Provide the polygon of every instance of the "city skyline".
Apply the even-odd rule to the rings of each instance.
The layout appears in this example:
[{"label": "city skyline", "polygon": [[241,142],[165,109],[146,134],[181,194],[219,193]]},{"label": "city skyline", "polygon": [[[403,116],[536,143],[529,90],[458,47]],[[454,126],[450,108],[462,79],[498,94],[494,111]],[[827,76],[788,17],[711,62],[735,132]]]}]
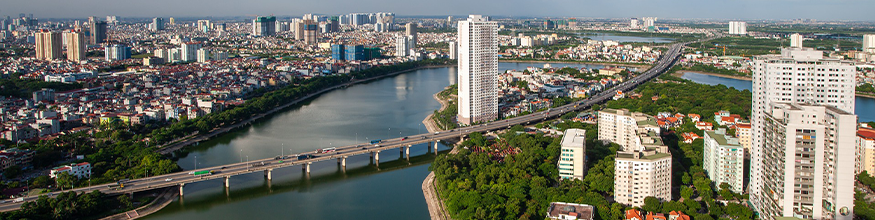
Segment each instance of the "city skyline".
[{"label": "city skyline", "polygon": [[[467,2],[405,2],[394,0],[383,0],[366,4],[358,4],[341,0],[332,0],[328,2],[311,3],[265,0],[258,4],[241,5],[237,4],[219,4],[213,1],[189,1],[183,2],[159,0],[155,2],[128,2],[122,3],[104,0],[88,0],[83,2],[53,1],[43,1],[48,4],[54,3],[57,7],[41,7],[45,4],[35,4],[28,2],[8,2],[0,13],[3,16],[15,16],[19,13],[33,14],[41,18],[84,18],[90,16],[116,15],[123,17],[135,17],[176,16],[183,17],[273,15],[299,15],[309,13],[332,14],[342,14],[369,11],[393,11],[402,16],[425,16],[483,14],[489,16],[577,17],[621,18],[626,17],[656,16],[666,18],[694,19],[698,18],[713,19],[771,20],[795,19],[842,20],[875,21],[873,17],[867,16],[866,9],[875,7],[875,2],[859,0],[834,1],[796,0],[774,0],[765,2],[750,0],[715,2],[709,1],[677,0],[672,4],[640,0],[630,0],[595,2],[579,2],[564,0],[554,1],[555,5],[538,2],[505,2],[489,1]],[[459,8],[455,5],[466,4],[472,7]],[[166,7],[163,3],[172,4],[176,7]],[[771,8],[782,8],[786,10],[776,11]]]}]

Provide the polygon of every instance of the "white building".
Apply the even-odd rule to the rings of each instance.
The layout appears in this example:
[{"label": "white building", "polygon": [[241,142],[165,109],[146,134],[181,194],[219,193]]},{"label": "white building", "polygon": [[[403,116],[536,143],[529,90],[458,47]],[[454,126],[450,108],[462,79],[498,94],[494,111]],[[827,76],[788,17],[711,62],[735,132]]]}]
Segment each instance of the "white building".
[{"label": "white building", "polygon": [[118,44],[115,44],[111,45],[107,45],[104,49],[105,55],[105,59],[109,61],[122,60],[130,58],[130,47],[125,46],[125,45]]},{"label": "white building", "polygon": [[454,41],[450,41],[452,42],[449,42],[449,49],[448,53],[449,55],[449,59],[458,59],[458,43]]},{"label": "white building", "polygon": [[873,53],[875,53],[875,34],[867,34],[863,35],[863,41],[862,48],[864,52]]},{"label": "white building", "polygon": [[195,61],[197,60],[197,51],[203,46],[199,43],[192,42],[188,42],[180,45],[180,52],[181,58],[180,60],[184,62]]},{"label": "white building", "polygon": [[630,28],[633,29],[638,29],[639,27],[639,22],[637,18],[631,18],[630,24]]},{"label": "white building", "polygon": [[410,52],[411,46],[410,48],[411,39],[407,36],[398,36],[396,37],[395,50],[395,56],[398,57],[402,57],[411,56]]},{"label": "white building", "polygon": [[795,33],[790,35],[790,46],[794,48],[799,48],[803,47],[803,44],[804,38],[801,34]]},{"label": "white building", "polygon": [[730,185],[732,191],[740,194],[744,193],[743,189],[744,171],[744,148],[740,144],[739,139],[727,135],[725,129],[720,128],[716,131],[704,131],[703,167],[707,173],[710,180],[713,181],[715,186],[719,187],[722,183],[726,183]]},{"label": "white building", "polygon": [[747,35],[746,28],[746,22],[736,21],[730,21],[729,24],[729,29],[728,31],[730,35]]},{"label": "white building", "polygon": [[644,26],[642,27],[647,28],[653,27],[655,26],[655,22],[657,19],[657,17],[645,17],[641,19],[644,21]]},{"label": "white building", "polygon": [[636,112],[630,112],[625,109],[604,109],[599,112],[598,134],[599,140],[610,141],[621,145],[622,149],[617,154],[615,161],[614,194],[616,202],[633,206],[643,206],[645,197],[655,197],[668,202],[671,198],[671,186],[672,156],[659,136],[660,129],[657,125],[654,117]]},{"label": "white building", "polygon": [[197,62],[202,63],[209,62],[207,61],[211,60],[211,51],[204,48],[202,48],[197,50]]},{"label": "white building", "polygon": [[856,136],[855,136],[857,116],[831,106],[772,102],[763,116],[765,129],[762,145],[764,157],[761,178],[763,187],[756,198],[759,202],[757,209],[763,219],[773,219],[777,217],[795,217],[807,219],[825,219],[848,220],[853,219],[855,168]]},{"label": "white building", "polygon": [[604,141],[608,141],[619,144],[625,150],[639,150],[641,143],[639,135],[651,132],[659,133],[660,129],[656,123],[656,119],[651,116],[637,112],[630,112],[626,109],[604,109],[599,112],[598,123],[599,127],[598,132],[598,139]]},{"label": "white building", "polygon": [[665,145],[660,147],[649,147],[640,151],[618,151],[615,161],[614,191],[615,201],[621,204],[640,207],[644,205],[644,199],[647,197],[654,197],[664,201],[671,201],[672,157]]},{"label": "white building", "polygon": [[753,75],[753,97],[751,121],[752,127],[750,158],[750,183],[748,188],[753,204],[758,207],[763,207],[761,194],[766,193],[762,187],[764,166],[772,166],[764,163],[763,143],[765,128],[765,115],[771,102],[808,103],[832,106],[853,114],[855,106],[855,68],[850,62],[834,59],[825,59],[822,52],[808,48],[783,48],[781,55],[772,55],[756,56],[753,61],[752,69]]},{"label": "white building", "polygon": [[87,162],[82,162],[84,163],[66,165],[54,168],[50,172],[50,178],[56,178],[61,173],[68,173],[73,176],[79,178],[91,178],[91,165]]},{"label": "white building", "polygon": [[498,118],[498,24],[487,17],[479,15],[470,15],[466,21],[459,21],[458,30],[459,53],[458,68],[459,66],[458,82],[459,86],[458,123],[463,124],[469,124],[494,120]]},{"label": "white building", "polygon": [[860,127],[857,132],[857,154],[857,159],[855,160],[857,164],[855,169],[857,174],[861,173],[862,171],[866,171],[870,176],[875,174],[875,130],[868,128]]},{"label": "white building", "polygon": [[574,179],[583,180],[587,169],[586,164],[586,145],[585,137],[586,130],[580,129],[567,129],[564,133],[561,143],[560,158],[558,162],[558,172],[561,179]]}]

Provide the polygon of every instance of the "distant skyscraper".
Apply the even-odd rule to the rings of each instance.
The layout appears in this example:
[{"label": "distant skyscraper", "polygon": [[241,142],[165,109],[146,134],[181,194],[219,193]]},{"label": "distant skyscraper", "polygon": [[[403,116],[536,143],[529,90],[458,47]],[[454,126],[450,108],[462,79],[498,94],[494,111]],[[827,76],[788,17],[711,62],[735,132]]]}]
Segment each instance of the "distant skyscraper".
[{"label": "distant skyscraper", "polygon": [[107,23],[103,21],[97,21],[94,17],[90,17],[89,19],[90,31],[90,44],[97,45],[105,42],[107,38]]},{"label": "distant skyscraper", "polygon": [[555,23],[551,20],[548,19],[543,22],[543,28],[546,29],[554,29],[555,27]]},{"label": "distant skyscraper", "polygon": [[311,20],[304,20],[303,31],[304,42],[308,45],[316,45],[318,42],[318,35],[319,37],[317,24]]},{"label": "distant skyscraper", "polygon": [[86,59],[86,42],[84,33],[80,32],[71,32],[67,33],[66,32],[67,58],[69,61],[79,62]]},{"label": "distant skyscraper", "polygon": [[360,60],[364,60],[365,58],[364,50],[364,46],[360,45],[346,45],[345,48],[345,60],[350,61]]},{"label": "distant skyscraper", "polygon": [[211,52],[213,52],[209,50],[204,48],[201,48],[197,50],[197,62],[200,63],[204,63],[209,61],[210,59],[211,61]]},{"label": "distant skyscraper", "polygon": [[456,41],[453,41],[449,42],[449,48],[448,53],[449,59],[458,59],[458,48],[459,46],[457,42]]},{"label": "distant skyscraper", "polygon": [[774,219],[778,217],[798,217],[804,219],[822,219],[845,220],[853,219],[855,180],[854,176],[856,151],[856,115],[831,106],[778,102],[772,102],[762,116],[764,129],[762,144],[763,163],[761,179],[762,190],[758,194],[759,205],[757,210],[761,219]]},{"label": "distant skyscraper", "polygon": [[803,47],[803,44],[804,38],[801,34],[795,33],[790,36],[790,41],[791,45],[790,46],[795,48],[799,48]]},{"label": "distant skyscraper", "polygon": [[295,41],[296,40],[304,40],[304,30],[305,24],[303,20],[299,19],[292,19],[291,24],[290,23],[291,27],[290,30],[294,32]]},{"label": "distant skyscraper", "polygon": [[[809,48],[793,47],[781,49],[781,55],[766,55],[754,57],[752,69],[753,75],[753,99],[751,121],[750,183],[748,189],[752,202],[761,214],[766,212],[765,207],[771,205],[765,202],[770,199],[778,199],[774,193],[792,196],[788,199],[782,196],[785,201],[793,201],[792,188],[767,188],[763,184],[766,178],[771,178],[766,172],[777,166],[783,167],[787,163],[792,163],[791,159],[780,158],[776,161],[766,161],[773,156],[764,151],[765,146],[767,127],[765,115],[771,113],[772,102],[799,103],[804,103],[831,106],[852,114],[855,109],[855,79],[856,71],[853,64],[843,60],[824,58],[823,52]],[[845,176],[834,176],[833,178],[854,178]],[[818,199],[815,204],[823,204]],[[795,148],[787,145],[786,149]],[[813,207],[808,204],[806,209]],[[796,38],[801,42],[801,36]],[[813,195],[813,191],[808,193]]]},{"label": "distant skyscraper", "polygon": [[410,37],[411,39],[409,43],[409,46],[412,48],[416,48],[416,46],[418,42],[417,35],[418,37],[416,24],[411,22],[406,24],[406,35]]},{"label": "distant skyscraper", "polygon": [[644,21],[644,27],[646,28],[650,28],[655,26],[655,21],[657,21],[657,17],[645,17],[641,19]]},{"label": "distant skyscraper", "polygon": [[175,22],[175,18],[171,17],[169,19],[169,23],[170,25],[174,25],[176,24]]},{"label": "distant skyscraper", "polygon": [[873,53],[875,53],[875,34],[867,34],[863,35],[863,41],[862,48],[864,52]]},{"label": "distant skyscraper", "polygon": [[131,48],[121,44],[114,44],[112,45],[107,45],[105,48],[105,59],[108,61],[113,61],[120,60],[129,59],[131,55]]},{"label": "distant skyscraper", "polygon": [[197,23],[197,30],[203,32],[209,32],[211,29],[211,21],[209,20],[198,20]]},{"label": "distant skyscraper", "polygon": [[458,122],[462,124],[469,124],[494,120],[498,118],[498,24],[487,17],[479,15],[471,15],[464,21],[460,21],[458,25],[459,58],[458,63],[459,70],[458,79],[459,91],[458,114]]},{"label": "distant skyscraper", "polygon": [[151,24],[150,25],[150,29],[153,31],[158,31],[163,30],[165,29],[164,24],[163,18],[159,17],[155,17],[157,18],[153,18],[153,20]]},{"label": "distant skyscraper", "polygon": [[53,60],[61,58],[62,37],[60,33],[56,32],[42,31],[34,34],[35,40],[36,59]]},{"label": "distant skyscraper", "polygon": [[633,29],[638,29],[639,27],[638,19],[636,18],[631,18],[630,24],[630,28]]},{"label": "distant skyscraper", "polygon": [[337,16],[332,16],[329,20],[329,22],[331,26],[331,32],[339,32],[340,30],[340,26],[339,17]]},{"label": "distant skyscraper", "polygon": [[746,27],[746,22],[736,21],[730,21],[729,23],[729,27],[728,31],[730,35],[745,35],[747,34]]},{"label": "distant skyscraper", "polygon": [[195,42],[187,42],[189,43],[184,43],[180,45],[181,54],[181,61],[186,62],[192,61],[196,61],[197,59],[197,51],[202,48],[202,44]]},{"label": "distant skyscraper", "polygon": [[258,17],[253,20],[253,30],[252,35],[257,36],[271,36],[275,35],[276,27],[275,28],[276,22],[276,17],[272,16],[268,16],[266,17]]}]

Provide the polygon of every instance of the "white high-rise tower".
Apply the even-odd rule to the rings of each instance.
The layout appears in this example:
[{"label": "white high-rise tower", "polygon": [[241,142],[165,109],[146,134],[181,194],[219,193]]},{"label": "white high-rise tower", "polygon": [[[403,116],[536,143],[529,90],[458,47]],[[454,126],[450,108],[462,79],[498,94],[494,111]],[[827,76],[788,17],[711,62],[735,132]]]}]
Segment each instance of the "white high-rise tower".
[{"label": "white high-rise tower", "polygon": [[[837,59],[823,58],[823,52],[809,48],[793,47],[782,49],[781,55],[765,55],[755,57],[753,63],[753,99],[751,121],[752,121],[750,183],[748,187],[751,200],[762,214],[771,194],[774,188],[768,189],[764,188],[764,181],[768,178],[774,178],[766,175],[766,169],[777,166],[784,166],[767,160],[764,148],[766,128],[766,114],[771,112],[770,106],[775,102],[812,104],[830,106],[851,114],[855,112],[855,68],[850,62]],[[782,164],[787,161],[779,160]]]},{"label": "white high-rise tower", "polygon": [[458,26],[459,57],[458,64],[459,69],[458,78],[458,115],[457,119],[460,124],[469,124],[494,120],[498,118],[498,24],[487,17],[479,15],[471,15],[464,21],[459,21]]},{"label": "white high-rise tower", "polygon": [[792,47],[796,48],[800,48],[803,47],[803,43],[804,39],[803,36],[797,33],[795,33],[790,36],[791,46]]}]

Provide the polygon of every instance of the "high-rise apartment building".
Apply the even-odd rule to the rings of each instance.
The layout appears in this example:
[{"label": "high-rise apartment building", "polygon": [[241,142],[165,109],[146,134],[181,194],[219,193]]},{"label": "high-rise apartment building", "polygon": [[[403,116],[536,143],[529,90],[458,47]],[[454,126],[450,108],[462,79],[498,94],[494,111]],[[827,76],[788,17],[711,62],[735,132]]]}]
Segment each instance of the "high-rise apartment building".
[{"label": "high-rise apartment building", "polygon": [[586,130],[580,129],[567,129],[564,133],[561,143],[560,157],[558,163],[558,172],[561,179],[574,179],[583,180],[587,170],[586,163],[586,134],[585,136]]},{"label": "high-rise apartment building", "polygon": [[804,38],[801,34],[795,33],[790,35],[790,47],[796,48],[800,48],[804,46],[803,45]]},{"label": "high-rise apartment building", "polygon": [[333,44],[335,45],[331,45],[332,57],[332,59],[336,61],[340,61],[345,60],[345,45],[341,44]]},{"label": "high-rise apartment building", "polygon": [[599,111],[598,124],[599,124],[598,135],[598,140],[609,141],[618,144],[625,150],[639,150],[641,145],[641,140],[638,135],[650,132],[659,133],[661,129],[657,126],[656,119],[651,116],[637,112],[630,112],[626,109],[604,109]]},{"label": "high-rise apartment building", "polygon": [[750,151],[751,144],[752,128],[750,123],[738,123],[735,125],[736,133],[736,138],[738,138],[740,143],[745,150],[749,153]]},{"label": "high-rise apartment building", "polygon": [[90,34],[89,43],[93,45],[97,45],[102,43],[106,41],[107,37],[107,23],[104,21],[98,21],[93,18],[95,17],[90,17],[89,20],[90,30]]},{"label": "high-rise apartment building", "polygon": [[732,191],[740,194],[744,193],[743,189],[744,171],[744,153],[745,149],[740,144],[739,139],[727,135],[726,130],[722,128],[715,131],[705,131],[704,137],[703,158],[703,168],[706,172],[710,180],[714,182],[714,185],[719,187],[722,183],[727,183]]},{"label": "high-rise apartment building", "polygon": [[318,36],[319,38],[318,28],[317,24],[312,20],[304,20],[303,31],[303,37],[304,42],[308,45],[317,45],[318,43]]},{"label": "high-rise apartment building", "polygon": [[796,217],[806,219],[825,219],[848,220],[853,219],[854,198],[855,140],[857,116],[832,106],[779,102],[772,102],[763,115],[764,132],[762,142],[763,165],[761,173],[762,189],[758,194],[756,205],[762,219],[774,219],[778,217]]},{"label": "high-rise apartment building", "polygon": [[275,35],[276,27],[275,28],[276,22],[276,16],[268,16],[266,17],[256,17],[253,21],[253,30],[252,35],[257,36],[271,36]]},{"label": "high-rise apartment building", "polygon": [[410,46],[412,39],[408,36],[398,36],[396,37],[395,50],[395,56],[398,57],[405,57],[410,55]]},{"label": "high-rise apartment building", "polygon": [[621,145],[622,149],[618,153],[615,159],[614,194],[616,202],[633,206],[643,206],[645,197],[655,197],[667,202],[671,197],[671,181],[672,157],[667,147],[663,143],[659,135],[660,130],[654,117],[642,113],[630,112],[625,109],[604,109],[599,112],[598,125],[599,129],[598,140],[607,140]]},{"label": "high-rise apartment building", "polygon": [[67,59],[74,62],[78,62],[82,61],[86,59],[86,42],[84,33],[80,32],[70,32],[66,34],[67,55]]},{"label": "high-rise apartment building", "polygon": [[457,42],[455,41],[451,41],[450,43],[449,41],[449,46],[448,51],[449,59],[458,59],[459,54],[458,53],[458,48],[459,46]]},{"label": "high-rise apartment building", "polygon": [[656,26],[655,25],[656,20],[657,22],[657,17],[645,17],[641,19],[644,21],[644,28],[648,28]]},{"label": "high-rise apartment building", "polygon": [[729,23],[729,27],[728,31],[730,35],[745,35],[747,34],[746,27],[747,23],[746,22],[736,21],[730,21]]},{"label": "high-rise apartment building", "polygon": [[[753,75],[753,98],[751,120],[750,174],[750,183],[747,188],[752,202],[761,214],[768,204],[763,203],[770,196],[765,193],[775,193],[764,188],[765,169],[776,166],[765,159],[774,155],[767,154],[764,150],[766,127],[766,114],[770,112],[771,103],[775,102],[816,104],[834,107],[848,113],[853,113],[855,109],[855,68],[850,62],[836,59],[823,58],[823,52],[808,48],[793,47],[781,49],[781,55],[766,55],[754,57],[752,69]],[[787,193],[791,193],[794,189],[790,189]]]},{"label": "high-rise apartment building", "polygon": [[158,31],[163,30],[165,29],[164,24],[163,18],[159,17],[155,17],[157,18],[153,18],[153,20],[151,24],[150,25],[150,29],[153,31]]},{"label": "high-rise apartment building", "polygon": [[196,61],[197,59],[197,51],[202,48],[202,44],[195,42],[188,42],[180,45],[181,54],[181,61],[186,62],[192,61]]},{"label": "high-rise apartment building", "polygon": [[480,15],[470,15],[467,20],[459,21],[458,28],[459,56],[458,65],[459,69],[458,78],[458,90],[459,94],[458,103],[458,114],[457,121],[461,124],[469,124],[494,120],[498,118],[498,23]]},{"label": "high-rise apartment building", "polygon": [[639,22],[637,18],[631,18],[630,23],[630,28],[633,29],[638,29],[639,27]]},{"label": "high-rise apartment building", "polygon": [[203,32],[209,32],[212,28],[211,21],[209,20],[198,20],[196,24],[197,24],[197,30]]},{"label": "high-rise apartment building", "polygon": [[875,53],[875,34],[864,34],[863,37],[862,50],[865,52],[871,53]]},{"label": "high-rise apartment building", "polygon": [[862,127],[858,129],[856,142],[857,149],[856,170],[857,175],[865,170],[870,176],[875,174],[875,130],[868,128]]},{"label": "high-rise apartment building", "polygon": [[406,27],[406,31],[405,34],[410,37],[410,47],[412,48],[416,48],[417,42],[417,29],[416,24],[411,22],[412,23],[408,23],[404,26]]},{"label": "high-rise apartment building", "polygon": [[50,60],[55,60],[61,58],[62,38],[61,33],[55,32],[46,31],[42,31],[34,34],[35,40],[35,50],[37,59]]},{"label": "high-rise apartment building", "polygon": [[200,63],[204,63],[209,61],[210,60],[211,60],[211,51],[205,48],[201,48],[197,50],[197,62]]},{"label": "high-rise apartment building", "polygon": [[112,61],[128,59],[131,57],[131,48],[121,44],[114,44],[112,45],[107,45],[104,50],[105,54],[105,59],[108,61]]}]

